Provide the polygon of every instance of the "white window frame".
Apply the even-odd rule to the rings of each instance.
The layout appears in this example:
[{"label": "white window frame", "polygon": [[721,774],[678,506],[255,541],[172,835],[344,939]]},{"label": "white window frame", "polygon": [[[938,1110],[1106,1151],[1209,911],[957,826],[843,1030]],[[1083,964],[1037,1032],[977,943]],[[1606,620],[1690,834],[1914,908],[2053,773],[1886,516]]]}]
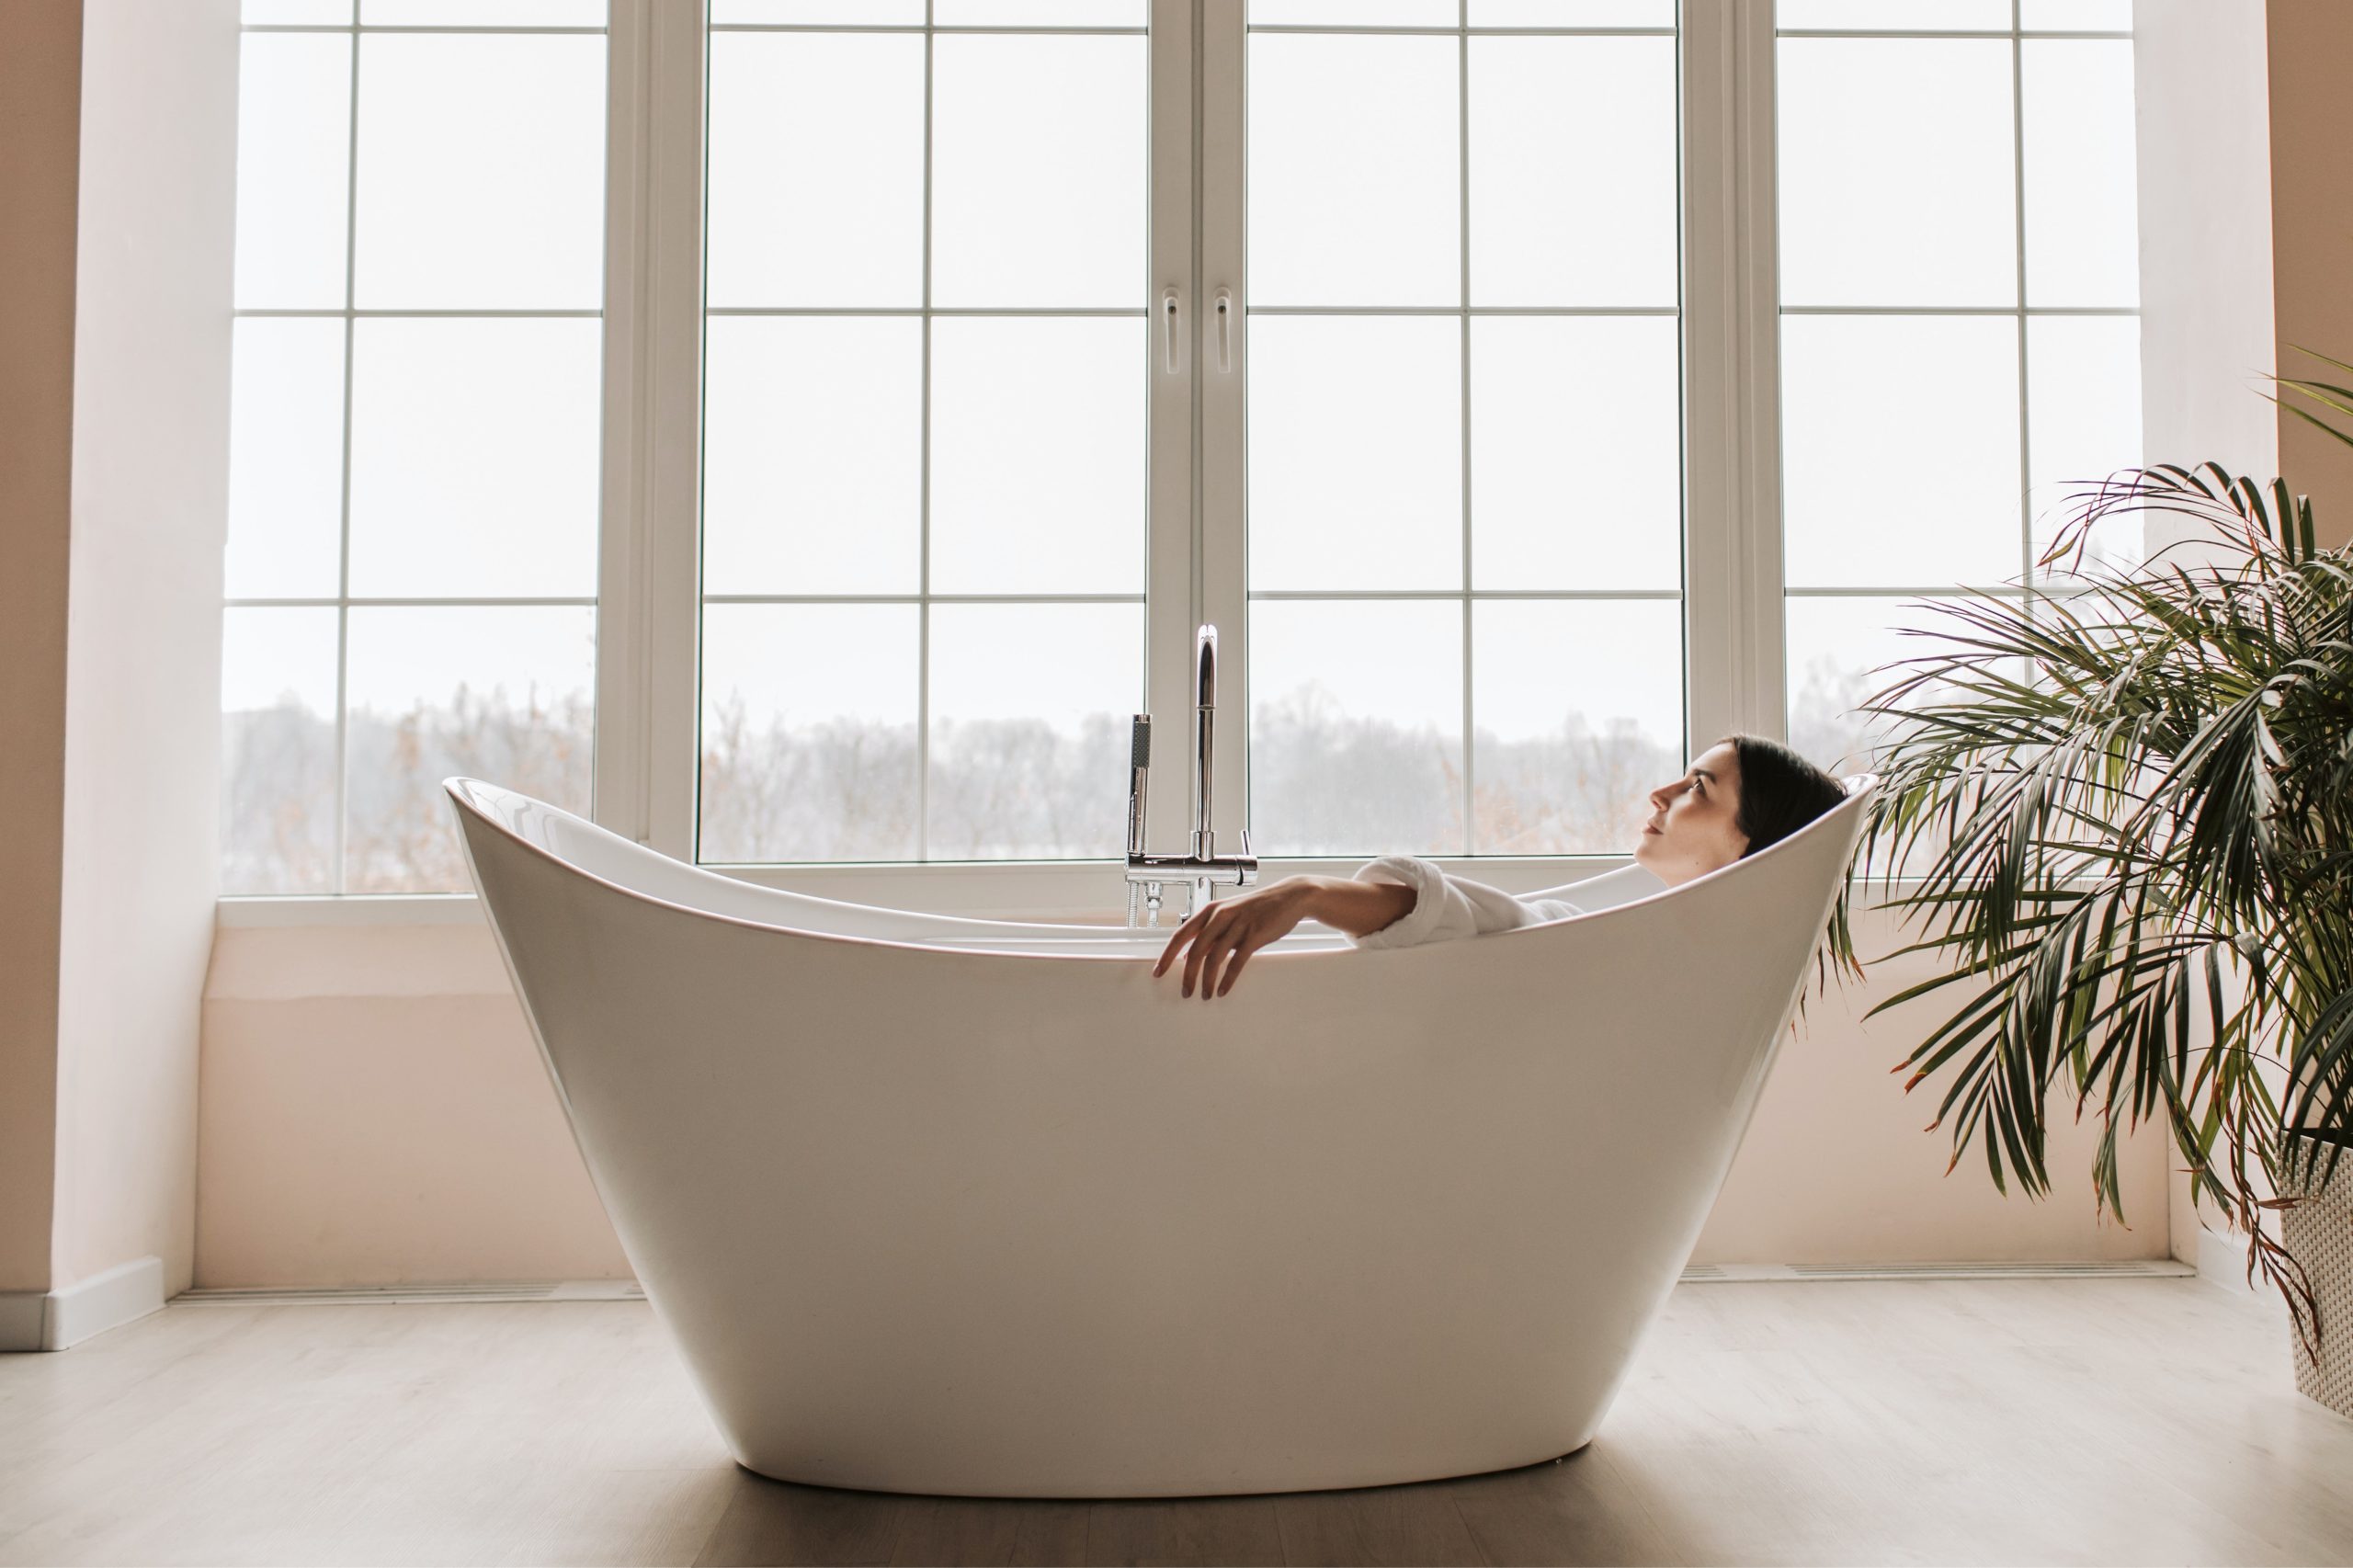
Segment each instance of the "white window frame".
[{"label": "white window frame", "polygon": [[[701,4],[614,0],[613,233],[609,250],[608,509],[598,695],[597,820],[681,859],[692,855],[696,778],[697,394],[699,385]],[[1155,365],[1150,405],[1153,499],[1147,580],[1147,688],[1162,729],[1148,822],[1154,845],[1176,844],[1191,822],[1187,738],[1193,628],[1206,619],[1221,629],[1220,720],[1211,825],[1228,845],[1246,824],[1247,620],[1242,529],[1246,330],[1241,102],[1245,6],[1242,0],[1151,0],[1154,62],[1152,305],[1175,291],[1181,328],[1175,372]],[[1771,221],[1772,8],[1738,0],[1684,0],[1679,54],[1684,264],[1687,726],[1694,747],[1733,729],[1782,732],[1775,285]],[[733,877],[831,896],[932,909],[1098,915],[1123,902],[1116,861],[1054,860],[723,867]],[[1623,857],[1438,857],[1507,889],[1553,885]],[[1269,859],[1264,875],[1352,869],[1358,857]],[[1228,296],[1227,369],[1218,370],[1220,292]]]},{"label": "white window frame", "polygon": [[[593,807],[598,824],[682,860],[693,857],[699,772],[699,565],[706,0],[609,0],[603,441]],[[1242,544],[1244,392],[1247,350],[1242,225],[1244,0],[1149,0],[1152,36],[1189,42],[1152,54],[1152,305],[1176,291],[1181,328],[1176,370],[1154,373],[1150,402],[1152,497],[1146,596],[1148,702],[1163,722],[1148,824],[1154,846],[1176,844],[1191,822],[1188,734],[1193,628],[1205,619],[1221,628],[1220,739],[1212,781],[1214,830],[1229,845],[1246,824],[1247,623]],[[1780,733],[1779,561],[1771,215],[1772,6],[1745,0],[1683,0],[1679,54],[1684,266],[1687,721],[1693,738],[1740,729]],[[1058,860],[714,867],[748,881],[862,902],[946,910],[1098,918],[1125,902],[1117,861]],[[479,919],[470,894],[224,899],[224,924]],[[1623,857],[1438,857],[1508,890],[1551,886]],[[1350,870],[1357,857],[1268,859],[1263,876]],[[1229,292],[1229,371],[1204,374],[1217,352],[1216,293]],[[1117,811],[1118,782],[1106,781],[1106,813]]]},{"label": "white window frame", "polygon": [[[699,500],[706,28],[704,0],[610,0],[603,470],[593,815],[604,826],[684,860],[693,858],[699,766]],[[1694,751],[1733,730],[1779,736],[1786,732],[1775,166],[1775,6],[1768,0],[1681,0],[1678,58],[1687,744]],[[1152,710],[1163,719],[1149,827],[1155,846],[1176,846],[1189,824],[1188,686],[1194,625],[1208,619],[1221,628],[1221,720],[1212,825],[1226,845],[1246,823],[1247,621],[1243,564],[1244,399],[1248,352],[1241,130],[1245,0],[1150,0],[1152,35],[1189,41],[1152,54],[1152,309],[1173,289],[1182,328],[1175,371],[1155,365],[1150,404],[1153,511],[1147,569],[1147,682]],[[861,902],[941,910],[1100,919],[1124,903],[1116,860],[716,867],[745,880]],[[223,901],[224,924],[480,918],[470,897],[348,897]],[[1515,892],[1557,884],[1624,857],[1432,857]],[[1349,871],[1357,858],[1269,859],[1263,875]],[[1230,370],[1216,371],[1218,293],[1230,296]],[[1106,816],[1118,810],[1119,783],[1105,780]]]}]

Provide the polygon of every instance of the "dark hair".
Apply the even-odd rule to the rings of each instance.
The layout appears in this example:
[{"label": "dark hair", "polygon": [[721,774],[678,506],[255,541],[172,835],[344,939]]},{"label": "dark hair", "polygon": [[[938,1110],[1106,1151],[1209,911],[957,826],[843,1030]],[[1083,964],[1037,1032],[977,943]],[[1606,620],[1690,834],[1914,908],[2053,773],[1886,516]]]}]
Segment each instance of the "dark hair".
[{"label": "dark hair", "polygon": [[1753,854],[1801,829],[1845,800],[1845,788],[1834,778],[1783,744],[1767,738],[1744,733],[1724,737],[1734,749],[1739,769],[1738,803],[1734,825],[1748,840],[1744,855]]}]

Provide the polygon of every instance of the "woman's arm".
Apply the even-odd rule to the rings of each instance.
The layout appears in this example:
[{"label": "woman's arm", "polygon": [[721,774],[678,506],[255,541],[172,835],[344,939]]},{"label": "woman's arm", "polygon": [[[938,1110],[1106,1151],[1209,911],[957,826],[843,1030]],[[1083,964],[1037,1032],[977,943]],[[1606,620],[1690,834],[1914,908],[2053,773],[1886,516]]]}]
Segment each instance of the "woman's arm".
[{"label": "woman's arm", "polygon": [[1198,983],[1204,999],[1226,994],[1250,955],[1288,933],[1302,919],[1314,918],[1359,939],[1410,915],[1417,895],[1413,886],[1302,874],[1252,892],[1211,903],[1177,927],[1154,967],[1154,976],[1163,975],[1180,949],[1191,945],[1185,963],[1182,995],[1191,997]]},{"label": "woman's arm", "polygon": [[1371,933],[1350,935],[1358,946],[1367,948],[1404,947],[1460,938],[1562,918],[1584,912],[1577,903],[1538,896],[1524,898],[1483,882],[1449,873],[1432,861],[1412,855],[1390,855],[1360,866],[1355,879],[1375,885],[1404,884],[1416,894],[1403,917]]}]

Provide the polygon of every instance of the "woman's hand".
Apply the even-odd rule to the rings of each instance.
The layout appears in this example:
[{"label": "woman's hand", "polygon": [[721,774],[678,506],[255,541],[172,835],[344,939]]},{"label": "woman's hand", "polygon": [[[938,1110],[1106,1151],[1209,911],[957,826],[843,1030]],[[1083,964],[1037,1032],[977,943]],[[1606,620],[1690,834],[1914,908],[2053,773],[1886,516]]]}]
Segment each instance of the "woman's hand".
[{"label": "woman's hand", "polygon": [[1164,974],[1179,951],[1191,945],[1185,965],[1182,994],[1189,998],[1198,983],[1204,1000],[1228,993],[1249,956],[1290,932],[1302,919],[1313,917],[1358,938],[1385,927],[1413,911],[1418,896],[1411,886],[1318,876],[1296,876],[1245,894],[1211,903],[1176,929],[1154,969],[1154,977]]},{"label": "woman's hand", "polygon": [[1174,933],[1152,971],[1155,977],[1165,973],[1181,949],[1191,944],[1185,960],[1182,995],[1191,997],[1198,982],[1204,1000],[1228,993],[1247,960],[1256,951],[1288,934],[1301,920],[1314,915],[1321,878],[1302,876],[1290,878],[1232,898],[1212,901],[1183,923]]}]

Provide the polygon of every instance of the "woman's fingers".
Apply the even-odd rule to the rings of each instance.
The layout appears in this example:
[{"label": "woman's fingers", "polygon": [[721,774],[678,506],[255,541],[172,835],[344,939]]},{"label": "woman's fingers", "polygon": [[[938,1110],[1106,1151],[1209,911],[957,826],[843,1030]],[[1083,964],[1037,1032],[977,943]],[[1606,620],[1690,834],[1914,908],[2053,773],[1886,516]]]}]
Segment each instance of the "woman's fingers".
[{"label": "woman's fingers", "polygon": [[1202,942],[1197,945],[1205,949],[1199,982],[1200,994],[1205,1002],[1215,994],[1220,968],[1237,945],[1237,920],[1225,923]]},{"label": "woman's fingers", "polygon": [[1182,994],[1190,997],[1199,981],[1203,962],[1217,947],[1222,934],[1232,924],[1230,910],[1212,904],[1201,912],[1202,928],[1195,938],[1187,959]]},{"label": "woman's fingers", "polygon": [[1198,986],[1204,1001],[1228,993],[1246,958],[1287,932],[1302,916],[1294,900],[1270,897],[1267,889],[1257,893],[1211,903],[1186,920],[1172,935],[1153,970],[1155,978],[1165,972],[1182,950],[1184,957],[1181,995],[1190,998]]},{"label": "woman's fingers", "polygon": [[1172,935],[1152,973],[1155,978],[1165,973],[1176,953],[1198,935],[1213,911],[1214,905],[1199,911],[1181,924]]},{"label": "woman's fingers", "polygon": [[1232,922],[1218,936],[1211,959],[1205,963],[1201,983],[1204,1000],[1229,994],[1244,964],[1255,952],[1275,941],[1295,922],[1283,921],[1263,913],[1256,918]]},{"label": "woman's fingers", "polygon": [[1231,991],[1236,979],[1249,958],[1260,948],[1267,945],[1264,939],[1248,941],[1237,949],[1230,963],[1226,966],[1222,983],[1216,994],[1222,997]]}]

